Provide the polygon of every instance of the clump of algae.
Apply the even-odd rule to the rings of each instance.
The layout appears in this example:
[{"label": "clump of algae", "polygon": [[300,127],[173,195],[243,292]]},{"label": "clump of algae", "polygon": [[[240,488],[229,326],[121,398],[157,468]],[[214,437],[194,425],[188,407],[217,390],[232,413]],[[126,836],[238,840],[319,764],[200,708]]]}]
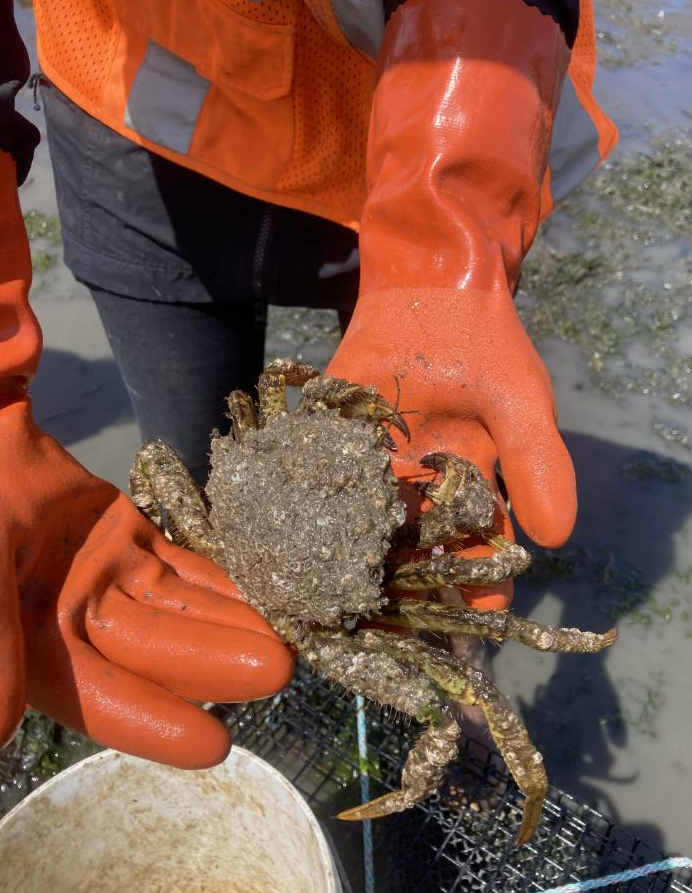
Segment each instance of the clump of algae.
[{"label": "clump of algae", "polygon": [[692,194],[692,144],[688,135],[679,134],[658,140],[654,155],[639,153],[624,164],[611,165],[611,176],[597,176],[595,187],[599,195],[615,209],[637,224],[652,226],[658,233],[676,234],[688,240],[692,240],[692,204],[689,199]]},{"label": "clump of algae", "polygon": [[9,810],[28,793],[46,780],[79,760],[102,749],[96,743],[75,732],[64,728],[45,715],[30,709],[14,739],[4,748],[0,750],[0,816]]},{"label": "clump of algae", "polygon": [[47,214],[32,208],[23,216],[31,248],[32,268],[36,274],[44,273],[53,268],[58,258],[57,250],[62,242],[61,226],[57,214]]},{"label": "clump of algae", "polygon": [[58,215],[54,214],[46,214],[35,209],[31,209],[24,216],[24,220],[28,237],[31,242],[38,239],[44,239],[51,245],[56,246],[62,243],[61,229]]},{"label": "clump of algae", "polygon": [[570,251],[562,250],[549,222],[525,263],[517,298],[518,308],[531,336],[538,341],[551,337],[579,345],[584,353],[593,384],[615,397],[630,393],[660,397],[671,405],[692,405],[692,357],[679,342],[681,322],[692,322],[692,207],[689,202],[692,185],[692,142],[687,134],[672,134],[658,139],[650,156],[640,153],[609,164],[581,188],[559,214],[570,230]]},{"label": "clump of algae", "polygon": [[673,37],[673,31],[666,16],[659,13],[653,16],[641,13],[641,4],[635,4],[629,0],[600,0],[598,10],[601,25],[596,32],[598,47],[599,65],[609,68],[617,68],[654,60],[667,53],[677,53],[679,48],[678,42]]}]

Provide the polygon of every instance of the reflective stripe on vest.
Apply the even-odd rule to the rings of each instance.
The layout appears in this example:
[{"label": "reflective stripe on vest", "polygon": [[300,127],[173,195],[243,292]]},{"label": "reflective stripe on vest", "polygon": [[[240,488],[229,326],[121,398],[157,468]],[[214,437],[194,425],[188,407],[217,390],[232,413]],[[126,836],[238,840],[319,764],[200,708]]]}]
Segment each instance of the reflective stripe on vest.
[{"label": "reflective stripe on vest", "polygon": [[[131,87],[124,118],[125,124],[147,139],[181,154],[187,154],[195,130],[200,109],[211,84],[197,73],[191,64],[150,40],[147,53]],[[550,190],[554,206],[559,204],[588,177],[601,160],[599,153],[599,132],[579,101],[571,79],[566,77],[554,122],[549,158],[551,173]],[[375,9],[379,6],[371,0],[355,0]],[[334,0],[335,12],[338,4],[355,5],[348,0]],[[363,31],[357,31],[364,44],[368,39]]]},{"label": "reflective stripe on vest", "polygon": [[173,151],[184,155],[188,154],[203,102],[211,85],[209,81],[199,75],[193,66],[173,53],[150,40],[146,55],[137,73],[130,90],[124,116],[124,123],[145,138]]},{"label": "reflective stripe on vest", "polygon": [[333,12],[339,26],[344,36],[351,45],[373,59],[377,57],[385,29],[385,12],[382,0],[331,0]]},{"label": "reflective stripe on vest", "polygon": [[568,75],[565,80],[553,127],[553,132],[549,155],[549,164],[551,172],[550,189],[554,205],[558,204],[583,182],[601,161],[599,150],[599,132],[591,119],[579,101],[573,84]]}]

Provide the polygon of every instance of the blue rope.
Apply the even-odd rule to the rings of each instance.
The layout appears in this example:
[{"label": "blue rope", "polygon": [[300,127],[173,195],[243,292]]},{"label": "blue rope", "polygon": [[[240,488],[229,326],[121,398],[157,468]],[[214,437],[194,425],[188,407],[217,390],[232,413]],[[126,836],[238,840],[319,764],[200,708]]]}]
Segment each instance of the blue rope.
[{"label": "blue rope", "polygon": [[541,893],[580,893],[632,880],[656,873],[682,868],[692,868],[692,859],[682,857],[678,858],[671,858],[661,861],[647,864],[640,867],[608,875],[597,879],[578,882],[542,890]]},{"label": "blue rope", "polygon": [[[361,801],[366,804],[370,799],[370,789],[367,758],[367,729],[364,700],[363,696],[356,696],[357,720],[358,749],[361,793]],[[372,824],[370,820],[363,820],[363,848],[365,893],[375,893],[375,882],[373,852]]]}]

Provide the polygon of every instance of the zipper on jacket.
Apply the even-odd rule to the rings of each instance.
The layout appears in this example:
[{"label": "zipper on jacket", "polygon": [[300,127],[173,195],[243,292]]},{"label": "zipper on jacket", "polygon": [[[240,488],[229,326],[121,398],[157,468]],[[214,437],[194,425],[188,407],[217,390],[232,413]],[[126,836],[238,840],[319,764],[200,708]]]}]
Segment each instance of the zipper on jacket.
[{"label": "zipper on jacket", "polygon": [[266,204],[263,211],[252,261],[252,289],[254,297],[254,311],[255,323],[258,328],[265,328],[267,321],[267,297],[268,283],[266,282],[267,266],[272,241],[274,233],[277,214],[277,206]]}]

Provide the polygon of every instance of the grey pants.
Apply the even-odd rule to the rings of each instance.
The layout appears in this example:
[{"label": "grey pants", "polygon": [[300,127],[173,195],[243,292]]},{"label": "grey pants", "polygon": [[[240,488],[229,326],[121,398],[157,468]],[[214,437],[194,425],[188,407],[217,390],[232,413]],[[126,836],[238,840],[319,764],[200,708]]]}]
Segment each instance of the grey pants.
[{"label": "grey pants", "polygon": [[41,89],[63,235],[65,261],[77,279],[88,286],[95,300],[133,406],[143,439],[161,438],[175,447],[198,480],[205,480],[210,430],[226,426],[223,399],[234,387],[252,391],[262,365],[267,304],[333,308],[348,317],[358,293],[359,263],[356,233],[329,221],[264,202],[234,191],[135,145],[86,114],[47,81]]}]

